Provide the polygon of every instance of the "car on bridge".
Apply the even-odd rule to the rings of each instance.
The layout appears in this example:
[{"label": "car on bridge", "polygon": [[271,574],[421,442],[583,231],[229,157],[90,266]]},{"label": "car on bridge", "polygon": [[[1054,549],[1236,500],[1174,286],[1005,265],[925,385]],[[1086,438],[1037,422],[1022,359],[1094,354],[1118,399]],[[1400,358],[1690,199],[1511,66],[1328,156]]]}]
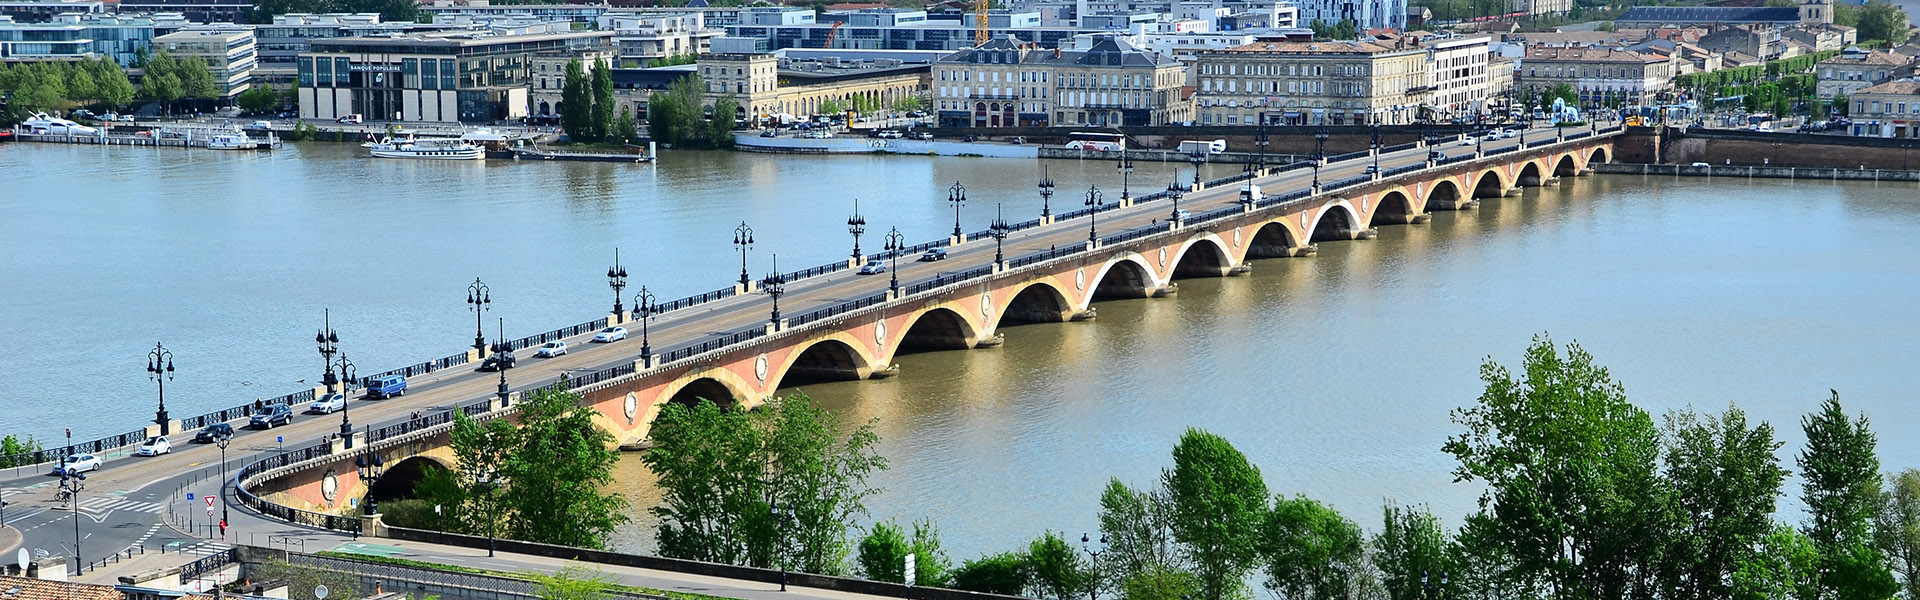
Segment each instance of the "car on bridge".
[{"label": "car on bridge", "polygon": [[608,343],[627,339],[628,333],[624,327],[612,326],[604,329],[599,332],[592,338],[592,342],[599,343]]},{"label": "car on bridge", "polygon": [[516,360],[514,356],[511,352],[502,352],[487,356],[476,370],[482,372],[491,372],[514,368]]},{"label": "car on bridge", "polygon": [[66,474],[70,475],[97,470],[101,467],[101,458],[91,454],[77,454],[69,456],[55,467],[50,474],[55,475]]},{"label": "car on bridge", "polygon": [[310,414],[327,414],[345,409],[347,401],[346,395],[342,393],[330,393],[322,396],[313,401],[306,412]]},{"label": "car on bridge", "polygon": [[225,423],[214,423],[205,427],[198,432],[192,440],[197,443],[214,443],[222,440],[231,439],[234,434],[234,430],[231,424]]},{"label": "car on bridge", "polygon": [[927,250],[917,259],[922,262],[927,262],[943,260],[947,257],[947,249],[943,247],[935,247]]},{"label": "car on bridge", "polygon": [[536,352],[536,357],[549,358],[567,354],[568,348],[567,344],[563,341],[555,341],[545,342]]},{"label": "car on bridge", "polygon": [[863,275],[880,274],[886,272],[886,265],[881,259],[875,258],[870,259],[859,269],[858,274]]},{"label": "car on bridge", "polygon": [[290,424],[292,419],[292,412],[289,405],[276,403],[258,408],[249,420],[249,426],[258,429],[271,429],[276,423],[283,424]]},{"label": "car on bridge", "polygon": [[401,375],[389,375],[387,376],[371,378],[367,381],[366,388],[368,398],[375,399],[382,399],[404,395],[407,389],[407,379]]},{"label": "car on bridge", "polygon": [[157,436],[149,438],[139,445],[136,451],[136,455],[141,456],[156,456],[169,453],[171,449],[170,441],[165,436]]}]

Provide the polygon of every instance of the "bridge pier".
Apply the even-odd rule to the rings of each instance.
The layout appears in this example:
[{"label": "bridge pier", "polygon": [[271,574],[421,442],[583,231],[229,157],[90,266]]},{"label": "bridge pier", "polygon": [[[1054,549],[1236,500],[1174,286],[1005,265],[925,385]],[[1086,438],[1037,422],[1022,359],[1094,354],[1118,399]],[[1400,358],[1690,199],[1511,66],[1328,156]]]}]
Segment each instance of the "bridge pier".
[{"label": "bridge pier", "polygon": [[1154,288],[1148,291],[1148,297],[1154,298],[1158,298],[1174,296],[1178,293],[1178,283],[1170,283]]},{"label": "bridge pier", "polygon": [[1427,215],[1400,214],[1388,213],[1384,213],[1375,214],[1372,221],[1376,223],[1395,224],[1409,224],[1425,222],[1420,218]]},{"label": "bridge pier", "polygon": [[1442,199],[1437,198],[1428,201],[1427,210],[1468,210],[1478,207],[1478,200],[1467,198]]},{"label": "bridge pier", "polygon": [[896,363],[885,368],[874,369],[868,374],[866,378],[871,379],[887,379],[898,375],[901,367]]},{"label": "bridge pier", "polygon": [[1421,213],[1423,214],[1411,215],[1408,224],[1425,224],[1431,222],[1433,216],[1429,213]]},{"label": "bridge pier", "polygon": [[1249,263],[1243,263],[1231,267],[1226,270],[1225,276],[1240,276],[1250,274],[1253,269],[1252,265]]},{"label": "bridge pier", "polygon": [[973,348],[977,349],[997,347],[1003,345],[1005,341],[1004,334],[996,331],[993,335],[980,339],[974,344]]},{"label": "bridge pier", "polygon": [[1291,247],[1276,245],[1253,244],[1248,247],[1248,258],[1284,258],[1309,256],[1317,252],[1317,248],[1310,244],[1305,246]]},{"label": "bridge pier", "polygon": [[1097,316],[1097,308],[1093,307],[1082,310],[1070,312],[1069,321],[1081,321],[1094,320]]}]

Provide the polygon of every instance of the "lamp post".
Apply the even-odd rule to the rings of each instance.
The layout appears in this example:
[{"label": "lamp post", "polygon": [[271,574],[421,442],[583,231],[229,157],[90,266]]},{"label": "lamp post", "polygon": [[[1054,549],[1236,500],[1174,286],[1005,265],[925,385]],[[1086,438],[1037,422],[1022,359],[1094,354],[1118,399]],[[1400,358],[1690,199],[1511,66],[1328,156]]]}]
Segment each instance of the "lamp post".
[{"label": "lamp post", "polygon": [[67,491],[71,504],[74,527],[74,575],[82,574],[84,567],[84,562],[80,544],[80,511],[78,505],[79,500],[78,495],[81,488],[81,484],[87,477],[83,474],[66,469],[61,471],[61,488]]},{"label": "lamp post", "polygon": [[620,263],[618,250],[616,246],[615,251],[615,263],[607,270],[607,276],[614,295],[613,313],[616,317],[625,313],[622,303],[622,293],[626,284],[627,272]]},{"label": "lamp post", "polygon": [[485,354],[486,346],[481,323],[482,313],[490,308],[490,289],[477,277],[474,283],[470,284],[468,296],[466,301],[476,317],[476,335],[474,345],[477,353]]},{"label": "lamp post", "polygon": [[770,320],[776,330],[780,327],[780,312],[778,302],[779,298],[784,292],[783,278],[780,274],[777,267],[777,253],[773,253],[772,258],[772,271],[763,279],[762,284],[764,290],[772,299],[772,306]]},{"label": "lamp post", "polygon": [[1198,190],[1201,183],[1201,174],[1200,169],[1206,158],[1204,154],[1197,150],[1189,153],[1188,157],[1189,161],[1194,167],[1193,184],[1190,190]]},{"label": "lamp post", "polygon": [[340,436],[344,442],[344,448],[351,449],[354,445],[351,425],[348,416],[348,404],[345,400],[345,394],[348,383],[354,380],[356,372],[354,365],[342,352],[338,357],[337,364],[340,377],[341,392],[343,396],[341,406],[342,419],[340,427]]},{"label": "lamp post", "polygon": [[1325,156],[1324,145],[1330,136],[1328,130],[1323,127],[1317,130],[1314,136],[1316,141],[1316,147],[1315,160],[1316,164],[1324,162]]},{"label": "lamp post", "polygon": [[1047,168],[1043,165],[1043,178],[1038,185],[1039,192],[1043,199],[1042,220],[1044,221],[1051,217],[1050,210],[1050,198],[1054,194],[1055,186]]},{"label": "lamp post", "polygon": [[1166,189],[1168,195],[1172,202],[1172,210],[1170,214],[1170,219],[1176,227],[1181,224],[1182,218],[1181,210],[1179,204],[1184,195],[1185,190],[1179,185],[1177,173]]},{"label": "lamp post", "polygon": [[1270,141],[1270,137],[1266,129],[1267,123],[1263,117],[1256,134],[1255,141],[1258,151],[1258,155],[1257,162],[1259,170],[1263,173],[1267,163],[1265,153],[1268,145]]},{"label": "lamp post", "polygon": [[[1091,540],[1090,535],[1083,533],[1082,540],[1082,548],[1092,559],[1094,569],[1098,570],[1098,560],[1101,555],[1107,552],[1106,546],[1109,542],[1108,538],[1104,533],[1099,540],[1102,550],[1095,550],[1090,547]],[[1089,582],[1089,596],[1090,600],[1097,600],[1097,586]]]},{"label": "lamp post", "polygon": [[634,298],[635,310],[641,323],[643,335],[642,339],[641,360],[643,364],[650,365],[650,343],[648,333],[648,322],[654,309],[654,296],[644,284]]},{"label": "lamp post", "polygon": [[955,212],[955,225],[953,233],[956,244],[964,241],[964,235],[961,228],[960,219],[960,208],[967,200],[964,187],[960,182],[956,181],[954,185],[949,188],[949,194],[947,201],[953,205]]},{"label": "lamp post", "polygon": [[1090,186],[1084,203],[1089,209],[1088,215],[1089,219],[1089,243],[1094,244],[1098,242],[1097,233],[1097,211],[1102,202],[1102,196],[1096,186]]},{"label": "lamp post", "polygon": [[897,261],[899,253],[905,249],[904,238],[898,231],[896,226],[884,237],[884,250],[888,252],[891,263],[889,270],[891,278],[889,291],[897,296],[899,289],[899,284],[897,268]]},{"label": "lamp post", "polygon": [[323,310],[323,328],[316,333],[315,341],[318,353],[323,356],[323,376],[321,380],[326,394],[333,393],[335,384],[339,382],[334,373],[334,362],[333,358],[338,351],[338,345],[339,339],[336,332],[330,326],[330,310]]},{"label": "lamp post", "polygon": [[853,238],[853,243],[852,257],[855,263],[861,262],[864,257],[860,247],[860,237],[865,233],[867,221],[858,211],[858,202],[857,197],[854,201],[854,213],[848,218],[847,223],[850,232]]},{"label": "lamp post", "polygon": [[1370,145],[1373,152],[1373,172],[1379,173],[1379,164],[1381,145],[1379,129],[1379,125],[1377,122],[1371,125],[1371,138]]},{"label": "lamp post", "polygon": [[[776,530],[794,518],[794,506],[790,504],[774,503],[770,502],[770,515],[776,523]],[[775,543],[780,545],[774,548],[781,570],[780,591],[787,591],[788,573],[787,553],[783,538]]]},{"label": "lamp post", "polygon": [[506,376],[507,366],[510,362],[510,348],[504,336],[504,319],[500,318],[497,322],[497,334],[496,341],[491,348],[495,355],[504,355],[498,365],[498,384],[496,394],[500,401],[500,406],[503,408],[509,405],[509,395],[510,389]]},{"label": "lamp post", "polygon": [[996,203],[996,219],[990,223],[988,230],[990,236],[996,240],[996,252],[994,262],[995,266],[1004,266],[1004,257],[1002,247],[1004,239],[1015,229],[1003,219],[1000,205]]},{"label": "lamp post", "polygon": [[1117,170],[1123,175],[1123,182],[1122,201],[1128,201],[1131,199],[1130,192],[1130,176],[1134,169],[1134,164],[1127,149],[1122,147],[1121,156],[1117,165]]},{"label": "lamp post", "polygon": [[164,401],[164,388],[165,382],[172,379],[175,370],[172,359],[173,354],[157,342],[154,350],[149,352],[149,361],[146,368],[151,380],[158,384],[158,405],[155,422],[159,427],[160,435],[169,435],[170,423]]},{"label": "lamp post", "polygon": [[219,490],[222,502],[221,529],[223,536],[229,519],[228,499],[225,488],[230,478],[227,466],[227,449],[230,443],[230,436],[222,436],[216,439],[217,445],[221,451],[221,465],[223,477]]},{"label": "lamp post", "polygon": [[747,269],[747,253],[754,242],[753,231],[743,220],[734,231],[733,243],[738,249],[741,255],[741,269],[739,281],[744,291],[750,280]]}]

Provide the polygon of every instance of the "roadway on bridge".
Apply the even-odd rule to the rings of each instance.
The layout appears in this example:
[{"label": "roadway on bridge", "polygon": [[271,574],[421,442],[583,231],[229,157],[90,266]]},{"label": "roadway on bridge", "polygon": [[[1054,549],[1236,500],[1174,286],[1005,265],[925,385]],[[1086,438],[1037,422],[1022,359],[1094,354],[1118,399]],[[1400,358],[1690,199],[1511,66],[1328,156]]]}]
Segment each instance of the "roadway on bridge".
[{"label": "roadway on bridge", "polygon": [[[160,518],[169,501],[184,512],[184,492],[195,480],[218,480],[221,452],[211,444],[189,444],[192,432],[173,432],[174,452],[160,457],[133,457],[125,451],[109,453],[102,469],[90,475],[81,499],[83,556],[96,557],[142,543],[151,551],[168,542],[195,543],[193,538],[163,524]],[[415,412],[443,411],[495,394],[498,374],[475,372],[470,364],[409,378],[409,393],[387,400],[351,399],[349,412],[357,429],[403,422]],[[71,509],[52,500],[59,482],[43,468],[0,471],[0,494],[8,499],[4,520],[24,533],[24,546],[53,555],[65,555],[72,543]],[[655,354],[733,333],[763,327],[770,317],[771,297],[759,293],[734,296],[656,315],[648,327]],[[628,323],[632,338],[611,344],[589,344],[591,333],[568,339],[572,353],[551,359],[532,358],[532,349],[518,351],[519,365],[506,374],[513,390],[548,384],[564,372],[590,372],[635,361],[642,343],[637,323]],[[859,275],[851,269],[788,282],[779,303],[784,316],[792,316],[885,292],[889,275]],[[265,431],[239,429],[227,453],[232,471],[282,446],[299,447],[339,432],[340,415],[297,416],[292,424]],[[994,243],[988,238],[950,247],[947,260],[923,263],[901,256],[898,271],[902,288],[940,275],[989,266],[994,258]],[[1007,259],[1055,248],[1084,244],[1089,234],[1086,216],[1012,233],[1003,243]],[[1171,202],[1155,201],[1098,213],[1097,227],[1103,237],[1167,219],[1172,209]],[[1236,204],[1240,186],[1226,185],[1190,193],[1179,206],[1196,214]],[[1256,180],[1270,196],[1308,187],[1313,175],[1311,169],[1296,169]],[[1363,175],[1371,160],[1348,160],[1320,169],[1322,183]],[[1382,171],[1425,162],[1428,147],[1383,154],[1378,162]],[[1054,198],[1055,213],[1082,209],[1086,190],[1061,190]],[[1136,197],[1161,190],[1168,182],[1132,181]],[[1449,142],[1432,147],[1453,155],[1474,150]],[[1510,138],[1485,143],[1489,151],[1518,144]],[[1525,136],[1536,141],[1552,134],[1550,128],[1537,128]],[[1102,189],[1108,203],[1118,201],[1118,189]],[[205,523],[204,505],[196,505],[196,523]]]}]

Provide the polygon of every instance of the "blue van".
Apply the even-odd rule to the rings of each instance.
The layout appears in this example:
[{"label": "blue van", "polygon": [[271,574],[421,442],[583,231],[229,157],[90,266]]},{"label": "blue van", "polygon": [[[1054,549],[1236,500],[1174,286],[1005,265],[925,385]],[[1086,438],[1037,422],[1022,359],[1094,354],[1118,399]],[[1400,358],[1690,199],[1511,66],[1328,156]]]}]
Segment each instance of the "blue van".
[{"label": "blue van", "polygon": [[403,395],[407,388],[407,381],[405,377],[400,375],[391,375],[382,377],[370,378],[367,382],[366,389],[369,398],[380,399]]}]

